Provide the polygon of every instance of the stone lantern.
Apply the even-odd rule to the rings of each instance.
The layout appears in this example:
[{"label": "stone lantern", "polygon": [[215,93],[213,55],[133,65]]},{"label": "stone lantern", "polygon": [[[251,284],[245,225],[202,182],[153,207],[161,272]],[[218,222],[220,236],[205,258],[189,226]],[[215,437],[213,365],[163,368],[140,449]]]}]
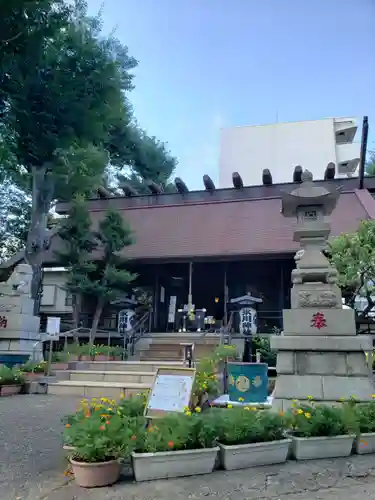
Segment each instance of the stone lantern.
[{"label": "stone lantern", "polygon": [[277,409],[287,409],[293,399],[306,400],[311,396],[315,401],[332,403],[355,396],[361,401],[370,400],[373,390],[370,371],[366,362],[365,352],[372,350],[372,341],[370,337],[356,336],[355,321],[355,312],[350,309],[342,309],[342,300],[341,291],[337,284],[338,274],[323,253],[330,231],[330,225],[325,219],[335,208],[339,195],[339,191],[330,191],[321,185],[314,185],[311,173],[305,170],[300,186],[290,193],[282,193],[282,212],[285,217],[294,217],[298,221],[294,234],[294,240],[300,243],[301,248],[295,255],[296,267],[292,273],[291,310],[283,310],[284,335],[271,337],[271,348],[278,350],[277,363],[277,376],[274,394],[274,404]]}]

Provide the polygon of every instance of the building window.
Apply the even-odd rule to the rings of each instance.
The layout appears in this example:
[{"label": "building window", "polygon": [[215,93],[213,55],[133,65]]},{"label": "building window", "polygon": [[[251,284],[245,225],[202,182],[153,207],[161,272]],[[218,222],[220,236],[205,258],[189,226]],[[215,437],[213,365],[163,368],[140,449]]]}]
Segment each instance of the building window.
[{"label": "building window", "polygon": [[67,292],[66,291],[65,300],[65,306],[70,307],[72,307],[73,303],[73,297],[71,293]]}]

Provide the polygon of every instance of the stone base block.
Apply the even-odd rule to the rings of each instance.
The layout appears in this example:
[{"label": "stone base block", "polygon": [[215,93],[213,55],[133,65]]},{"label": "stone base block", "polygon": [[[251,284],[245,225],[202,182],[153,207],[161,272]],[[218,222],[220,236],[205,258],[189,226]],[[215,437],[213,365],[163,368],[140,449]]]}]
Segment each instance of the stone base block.
[{"label": "stone base block", "polygon": [[341,398],[348,399],[354,397],[360,401],[368,401],[372,400],[372,395],[375,391],[372,381],[370,377],[360,376],[356,377],[327,375],[279,375],[276,380],[275,389],[273,395],[275,400],[307,400],[309,395],[316,401],[340,401]]},{"label": "stone base block", "polygon": [[[346,309],[334,309],[308,308],[304,309],[292,309],[283,311],[284,336],[299,336],[304,335],[325,336],[329,335],[344,336],[352,336],[356,330],[355,325],[355,314],[354,310]],[[326,326],[319,328],[312,326],[313,315],[321,312],[324,316]]]},{"label": "stone base block", "polygon": [[300,375],[326,375],[349,376],[371,376],[364,352],[305,352],[299,351],[295,352],[279,351],[277,358],[277,374],[291,375],[295,374]]},{"label": "stone base block", "polygon": [[271,336],[271,348],[278,351],[294,351],[319,352],[328,351],[335,352],[339,351],[352,352],[367,352],[372,351],[372,339],[368,336],[335,336],[331,335],[321,336],[298,336],[291,335],[289,336],[284,334],[277,336]]},{"label": "stone base block", "polygon": [[34,304],[34,300],[26,295],[17,295],[13,296],[2,297],[1,303],[5,305],[3,309],[4,311],[3,315],[7,316],[9,314],[19,314],[33,316]]},{"label": "stone base block", "polygon": [[291,292],[291,309],[319,307],[320,308],[331,308],[342,309],[342,296],[340,288],[336,285],[325,283],[306,283],[298,284],[299,283],[293,285]]},{"label": "stone base block", "polygon": [[11,312],[2,314],[6,321],[6,327],[3,329],[1,331],[4,336],[8,336],[8,331],[29,332],[39,332],[40,324],[40,317],[26,314],[24,314]]}]

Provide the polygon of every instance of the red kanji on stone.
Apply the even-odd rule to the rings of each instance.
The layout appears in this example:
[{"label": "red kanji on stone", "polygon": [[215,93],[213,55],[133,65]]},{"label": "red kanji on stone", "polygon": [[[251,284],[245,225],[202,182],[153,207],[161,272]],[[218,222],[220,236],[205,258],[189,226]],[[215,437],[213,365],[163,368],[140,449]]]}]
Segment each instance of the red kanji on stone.
[{"label": "red kanji on stone", "polygon": [[311,326],[315,328],[320,329],[324,328],[327,326],[325,317],[323,313],[319,312],[318,312],[314,314],[311,320]]}]

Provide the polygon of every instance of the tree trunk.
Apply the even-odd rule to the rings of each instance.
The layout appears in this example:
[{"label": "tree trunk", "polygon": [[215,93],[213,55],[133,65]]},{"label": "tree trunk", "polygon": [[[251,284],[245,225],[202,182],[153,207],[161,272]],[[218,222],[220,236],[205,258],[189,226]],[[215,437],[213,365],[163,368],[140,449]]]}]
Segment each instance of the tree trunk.
[{"label": "tree trunk", "polygon": [[26,262],[32,267],[33,274],[31,288],[31,296],[34,300],[34,315],[38,315],[39,311],[42,293],[42,277],[44,254],[49,247],[49,239],[47,229],[47,215],[49,211],[53,195],[53,186],[50,173],[49,173],[46,165],[42,167],[31,167],[32,177],[32,205],[31,222],[26,244],[25,257]]},{"label": "tree trunk", "polygon": [[103,309],[104,305],[104,301],[102,298],[98,298],[97,304],[94,316],[90,333],[90,345],[93,345],[94,343],[98,327],[99,322]]},{"label": "tree trunk", "polygon": [[[74,294],[72,298],[72,309],[73,325],[73,329],[78,329],[80,326],[80,317],[82,306],[82,295],[80,294]],[[78,344],[79,342],[79,335],[76,331],[73,335],[74,343]]]}]

